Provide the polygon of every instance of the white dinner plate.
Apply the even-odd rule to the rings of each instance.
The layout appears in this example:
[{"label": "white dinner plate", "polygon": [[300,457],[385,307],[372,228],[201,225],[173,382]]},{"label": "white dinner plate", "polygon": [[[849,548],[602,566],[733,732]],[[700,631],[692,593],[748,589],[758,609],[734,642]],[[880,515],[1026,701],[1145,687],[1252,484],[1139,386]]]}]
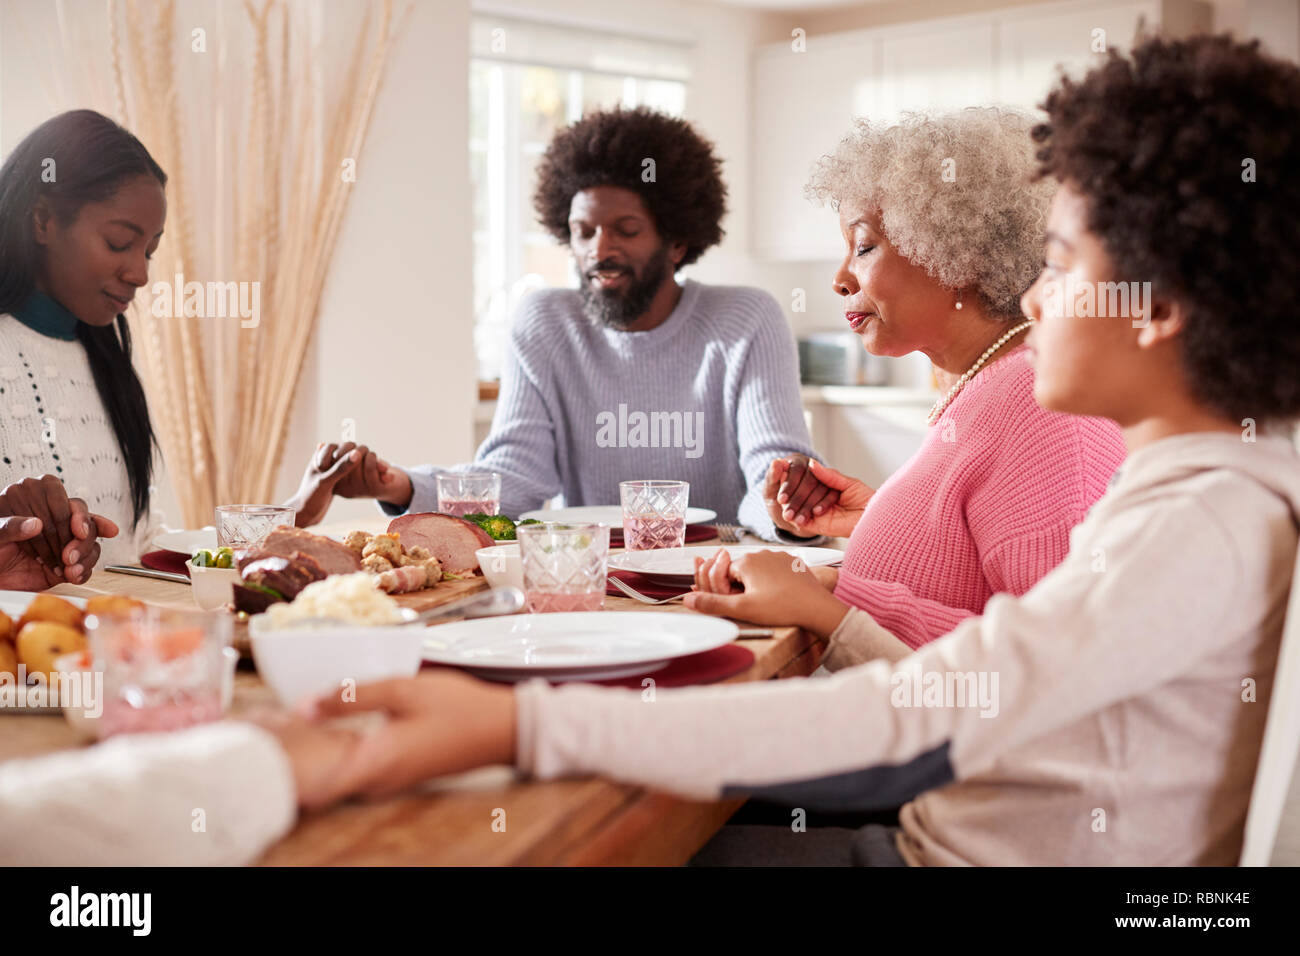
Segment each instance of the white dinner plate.
[{"label": "white dinner plate", "polygon": [[[519,520],[534,519],[544,521],[581,523],[594,522],[604,523],[613,528],[622,528],[623,517],[621,506],[585,506],[533,511],[522,514]],[[706,508],[687,507],[686,524],[702,524],[714,521],[718,517],[716,512]]]},{"label": "white dinner plate", "polygon": [[195,552],[202,549],[213,550],[217,548],[217,536],[215,527],[211,526],[196,530],[178,530],[161,533],[152,540],[153,548],[177,552],[192,557]]},{"label": "white dinner plate", "polygon": [[463,621],[433,626],[424,646],[424,659],[433,663],[456,666],[488,679],[512,681],[541,677],[551,680],[595,680],[649,673],[662,668],[671,660],[724,646],[735,640],[739,630],[733,622],[700,614],[606,611],[524,614]]},{"label": "white dinner plate", "polygon": [[[14,619],[16,623],[36,596],[39,592],[0,590],[0,609]],[[86,598],[57,594],[52,595],[70,603],[82,609],[86,606]]]},{"label": "white dinner plate", "polygon": [[720,550],[726,549],[734,559],[746,554],[767,550],[782,551],[800,559],[809,567],[830,566],[843,561],[844,552],[828,548],[773,545],[708,545],[638,551],[628,551],[608,556],[608,566],[613,569],[667,577],[694,577],[694,558],[710,558]]},{"label": "white dinner plate", "polygon": [[[47,706],[34,706],[30,704],[21,707],[16,704],[16,687],[7,679],[0,689],[0,714],[60,714],[63,709],[56,704]],[[0,590],[0,610],[12,618],[16,624],[38,592]],[[52,595],[83,609],[86,605],[86,599],[64,595]]]}]

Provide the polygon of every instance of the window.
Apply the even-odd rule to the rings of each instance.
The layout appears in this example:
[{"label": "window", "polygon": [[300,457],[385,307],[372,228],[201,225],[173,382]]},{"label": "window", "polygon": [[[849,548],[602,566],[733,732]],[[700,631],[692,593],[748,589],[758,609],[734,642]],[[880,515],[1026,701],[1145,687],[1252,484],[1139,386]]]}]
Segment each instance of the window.
[{"label": "window", "polygon": [[469,154],[473,194],[475,346],[480,379],[498,379],[516,305],[527,292],[540,287],[576,286],[568,252],[537,224],[532,207],[536,164],[556,132],[588,111],[620,105],[645,105],[677,116],[684,112],[687,90],[687,47],[682,44],[593,32],[500,17],[475,17],[472,25]]}]

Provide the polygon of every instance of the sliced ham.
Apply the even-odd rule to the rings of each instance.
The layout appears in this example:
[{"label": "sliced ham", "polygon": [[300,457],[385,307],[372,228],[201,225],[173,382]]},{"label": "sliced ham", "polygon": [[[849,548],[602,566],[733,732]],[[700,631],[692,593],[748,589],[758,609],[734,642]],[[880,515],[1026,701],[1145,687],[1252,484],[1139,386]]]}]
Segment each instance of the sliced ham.
[{"label": "sliced ham", "polygon": [[439,561],[444,573],[463,574],[478,570],[476,550],[496,544],[488,534],[476,525],[459,517],[438,513],[422,513],[398,516],[388,526],[388,532],[398,534],[405,548],[423,547]]},{"label": "sliced ham", "polygon": [[259,549],[263,554],[291,558],[299,552],[315,560],[327,575],[353,573],[362,570],[361,560],[357,553],[342,543],[298,528],[280,527],[270,532]]}]

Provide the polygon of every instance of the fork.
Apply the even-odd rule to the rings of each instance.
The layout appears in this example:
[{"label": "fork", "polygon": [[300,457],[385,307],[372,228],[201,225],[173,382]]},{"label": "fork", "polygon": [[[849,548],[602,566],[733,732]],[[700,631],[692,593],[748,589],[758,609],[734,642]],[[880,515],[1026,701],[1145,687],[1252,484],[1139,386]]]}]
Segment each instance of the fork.
[{"label": "fork", "polygon": [[743,534],[750,530],[743,526],[731,524],[717,524],[715,527],[717,531],[719,539],[725,543],[737,543],[741,541]]},{"label": "fork", "polygon": [[655,599],[641,593],[617,577],[610,576],[608,580],[627,596],[642,603],[650,605],[661,605],[681,601],[685,595],[678,595],[666,598]]}]

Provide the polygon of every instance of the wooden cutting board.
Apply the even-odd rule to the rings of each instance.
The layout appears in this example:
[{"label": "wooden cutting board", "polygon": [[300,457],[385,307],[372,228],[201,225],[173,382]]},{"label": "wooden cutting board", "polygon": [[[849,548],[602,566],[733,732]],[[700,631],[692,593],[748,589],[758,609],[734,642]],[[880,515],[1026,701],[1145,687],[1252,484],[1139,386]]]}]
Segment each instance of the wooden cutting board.
[{"label": "wooden cutting board", "polygon": [[401,605],[419,612],[444,605],[450,602],[488,588],[487,580],[480,575],[466,580],[444,581],[431,588],[405,594],[393,595],[394,599]]}]

